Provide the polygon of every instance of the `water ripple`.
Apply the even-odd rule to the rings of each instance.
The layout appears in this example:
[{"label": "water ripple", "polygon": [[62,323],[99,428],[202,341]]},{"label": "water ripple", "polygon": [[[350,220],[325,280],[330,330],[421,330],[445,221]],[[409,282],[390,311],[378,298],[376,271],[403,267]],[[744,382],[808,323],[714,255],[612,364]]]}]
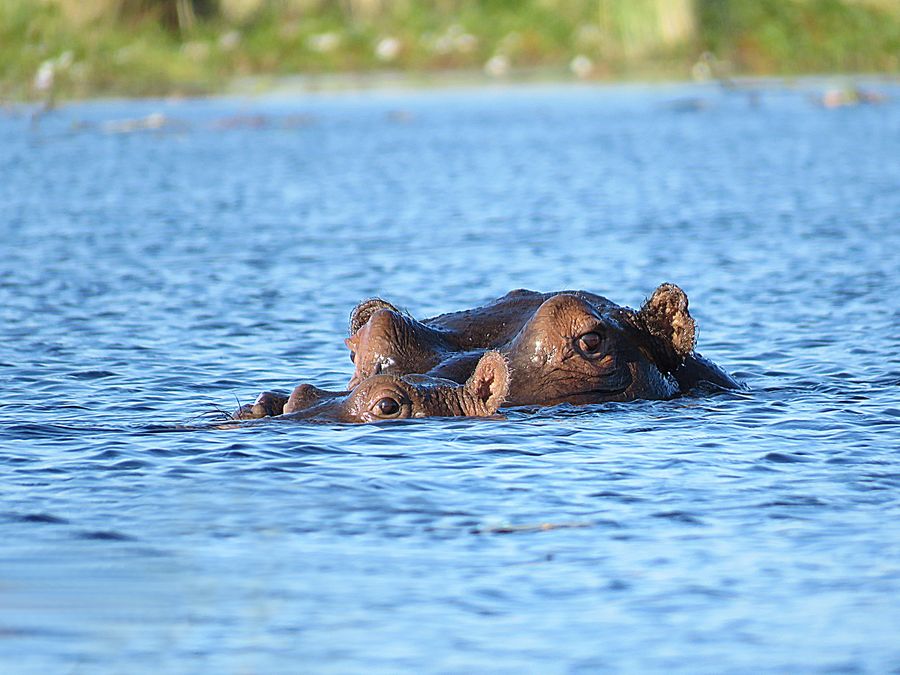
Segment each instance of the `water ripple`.
[{"label": "water ripple", "polygon": [[[754,108],[743,91],[680,86],[353,95],[250,100],[110,101],[63,106],[31,129],[24,118],[0,115],[3,261],[0,265],[0,368],[4,385],[0,424],[0,662],[19,672],[60,672],[79,664],[99,670],[283,671],[286,664],[339,671],[655,671],[794,672],[889,672],[900,663],[900,456],[897,280],[900,200],[900,89],[883,105],[829,111],[810,105],[806,90],[759,85]],[[352,370],[343,339],[351,306],[378,294],[422,317],[470,306],[517,288],[587,288],[634,307],[664,280],[684,286],[699,327],[699,349],[747,383],[746,391],[700,390],[678,400],[511,410],[498,420],[449,419],[366,426],[278,423],[218,430],[221,415],[266,389],[288,389],[305,380],[333,390],[345,386]],[[101,134],[103,123],[160,112],[187,123],[177,134]],[[265,130],[219,128],[214,121],[241,114],[274,120]],[[673,113],[672,100],[702,97],[701,112]],[[398,109],[408,114],[408,125],[390,121]]]}]

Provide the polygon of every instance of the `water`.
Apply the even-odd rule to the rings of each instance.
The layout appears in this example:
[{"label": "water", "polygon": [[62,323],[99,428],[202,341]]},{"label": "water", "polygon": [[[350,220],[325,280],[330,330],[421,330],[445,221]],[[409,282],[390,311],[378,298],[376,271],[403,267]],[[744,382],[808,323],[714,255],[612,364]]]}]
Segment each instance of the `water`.
[{"label": "water", "polygon": [[[0,664],[16,672],[595,672],[599,670],[709,672],[886,672],[900,670],[900,117],[900,87],[880,86],[892,98],[884,105],[826,110],[811,103],[809,83],[800,89],[762,88],[754,95],[700,87],[549,88],[203,101],[97,102],[68,106],[32,124],[21,109],[0,114],[0,378]],[[422,317],[476,305],[516,288],[584,288],[634,307],[664,280],[682,285],[698,322],[700,350],[746,382],[750,391],[650,402],[512,413],[504,420],[431,420],[368,426],[273,424],[244,429],[166,432],[217,406],[230,410],[265,389],[304,382],[340,388],[353,370],[341,340],[352,305],[379,294]]]}]

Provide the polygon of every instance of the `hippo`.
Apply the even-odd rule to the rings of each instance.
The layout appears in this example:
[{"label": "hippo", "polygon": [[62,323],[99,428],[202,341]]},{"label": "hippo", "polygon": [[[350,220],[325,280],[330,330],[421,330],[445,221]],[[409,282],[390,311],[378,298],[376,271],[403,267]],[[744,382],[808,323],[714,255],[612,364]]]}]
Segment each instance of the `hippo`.
[{"label": "hippo", "polygon": [[429,375],[417,374],[376,374],[360,382],[350,391],[340,392],[327,391],[308,384],[301,384],[288,396],[274,392],[263,392],[252,405],[245,405],[233,415],[233,419],[241,420],[276,417],[287,420],[352,423],[365,423],[396,419],[432,417],[486,417],[494,415],[505,401],[510,381],[506,359],[498,351],[486,351],[478,359],[469,377],[462,383]]},{"label": "hippo", "polygon": [[530,405],[581,404],[640,399],[668,399],[684,393],[704,382],[726,389],[741,387],[729,374],[694,351],[696,328],[688,309],[688,296],[676,284],[661,284],[638,311],[620,306],[601,296],[580,290],[545,293],[519,289],[476,309],[447,313],[420,322],[380,297],[362,302],[351,312],[350,335],[345,341],[356,369],[348,385],[351,389],[373,375],[421,373],[458,382],[466,381],[484,350],[497,350],[507,358],[511,374],[506,406]]}]

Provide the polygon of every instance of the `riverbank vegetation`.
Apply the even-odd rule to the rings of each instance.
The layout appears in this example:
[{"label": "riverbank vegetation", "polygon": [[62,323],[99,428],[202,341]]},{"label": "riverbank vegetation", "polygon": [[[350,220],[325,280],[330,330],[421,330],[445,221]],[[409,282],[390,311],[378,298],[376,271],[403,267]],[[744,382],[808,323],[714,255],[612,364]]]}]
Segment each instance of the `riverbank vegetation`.
[{"label": "riverbank vegetation", "polygon": [[893,0],[540,0],[1,0],[0,5],[0,99],[39,99],[55,96],[202,94],[223,91],[236,77],[398,71],[423,74],[451,70],[476,71],[487,77],[506,78],[535,70],[586,79],[723,77],[733,75],[788,75],[831,72],[900,73],[900,4]]}]

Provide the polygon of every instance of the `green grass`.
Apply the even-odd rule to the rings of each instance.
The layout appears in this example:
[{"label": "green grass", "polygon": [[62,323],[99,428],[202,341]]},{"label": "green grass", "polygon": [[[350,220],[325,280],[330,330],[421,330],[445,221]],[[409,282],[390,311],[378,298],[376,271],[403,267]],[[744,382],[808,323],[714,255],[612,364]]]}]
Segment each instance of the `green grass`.
[{"label": "green grass", "polygon": [[720,58],[728,59],[738,73],[783,75],[830,72],[873,72],[900,73],[900,3],[835,0],[755,0],[751,2],[724,2],[720,0],[696,0],[702,43]]},{"label": "green grass", "polygon": [[82,97],[102,93],[129,95],[161,94],[179,90],[187,92],[210,91],[216,84],[204,64],[199,64],[184,56],[180,37],[151,21],[140,22],[133,32],[120,24],[108,21],[81,28],[66,21],[57,8],[13,0],[0,1],[0,98],[28,99],[40,96],[33,88],[34,76],[41,64],[50,61],[56,64],[56,88],[64,96]]},{"label": "green grass", "polygon": [[[53,64],[55,74],[54,93],[59,96],[194,94],[221,91],[235,76],[363,72],[386,69],[420,73],[449,69],[482,69],[491,57],[500,56],[511,69],[564,69],[579,54],[593,67],[580,75],[597,79],[653,76],[684,79],[701,53],[710,51],[735,74],[776,75],[830,72],[900,72],[900,2],[885,0],[400,0],[378,3],[374,12],[361,11],[364,4],[347,0],[256,0],[260,7],[238,20],[220,11],[216,0],[194,0],[196,21],[184,26],[174,9],[178,0],[0,0],[0,99],[35,99],[47,95],[33,87],[40,64]],[[65,12],[65,6],[91,10],[77,20]],[[683,27],[675,35],[664,27],[673,23]]]}]

